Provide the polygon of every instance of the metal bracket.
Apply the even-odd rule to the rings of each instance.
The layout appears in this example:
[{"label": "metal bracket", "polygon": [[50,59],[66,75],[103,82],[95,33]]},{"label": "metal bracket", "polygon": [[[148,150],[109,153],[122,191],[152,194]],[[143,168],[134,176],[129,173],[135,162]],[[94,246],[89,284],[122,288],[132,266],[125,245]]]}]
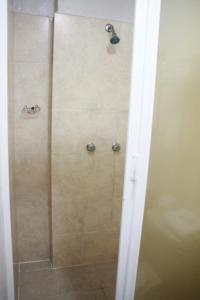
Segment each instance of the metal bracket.
[{"label": "metal bracket", "polygon": [[26,105],[25,105],[22,111],[25,113],[31,114],[32,115],[37,113],[42,109],[37,105],[36,105],[29,107]]}]

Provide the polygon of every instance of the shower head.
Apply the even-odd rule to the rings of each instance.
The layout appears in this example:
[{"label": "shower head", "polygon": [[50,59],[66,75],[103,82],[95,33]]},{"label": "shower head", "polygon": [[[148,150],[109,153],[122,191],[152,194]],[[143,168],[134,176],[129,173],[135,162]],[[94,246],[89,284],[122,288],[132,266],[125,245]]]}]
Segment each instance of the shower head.
[{"label": "shower head", "polygon": [[111,33],[111,37],[110,40],[111,44],[118,44],[120,41],[120,39],[116,33],[113,25],[111,24],[106,24],[105,29],[107,32]]}]

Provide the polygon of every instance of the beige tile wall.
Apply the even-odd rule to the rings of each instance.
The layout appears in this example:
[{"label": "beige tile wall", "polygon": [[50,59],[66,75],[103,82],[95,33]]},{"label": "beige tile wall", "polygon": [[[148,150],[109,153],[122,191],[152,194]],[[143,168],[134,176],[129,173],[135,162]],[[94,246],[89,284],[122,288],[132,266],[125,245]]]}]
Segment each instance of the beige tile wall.
[{"label": "beige tile wall", "polygon": [[[49,18],[32,16],[29,15],[14,13],[14,42],[13,89],[13,103],[12,107],[14,116],[13,118],[14,152],[14,207],[16,218],[16,225],[14,230],[17,237],[14,241],[14,247],[16,249],[15,261],[27,261],[48,259],[50,255],[50,242],[49,237],[50,233],[49,222],[49,203],[50,205],[49,192],[50,173],[49,164],[49,150],[48,146],[49,140],[49,75],[50,28],[50,23]],[[40,114],[31,116],[21,112],[25,105],[31,106],[37,103],[41,108]]]},{"label": "beige tile wall", "polygon": [[[52,221],[53,243],[53,260],[54,266],[63,266],[101,262],[105,262],[115,259],[117,255],[121,206],[123,174],[127,119],[131,56],[131,25],[126,23],[113,22],[122,41],[116,46],[112,46],[109,42],[109,36],[104,27],[110,21],[56,14],[55,16],[53,82],[52,137]],[[95,153],[88,153],[85,147],[88,142],[94,142],[97,148]],[[119,153],[113,153],[111,147],[113,142],[119,142],[123,148]]]}]

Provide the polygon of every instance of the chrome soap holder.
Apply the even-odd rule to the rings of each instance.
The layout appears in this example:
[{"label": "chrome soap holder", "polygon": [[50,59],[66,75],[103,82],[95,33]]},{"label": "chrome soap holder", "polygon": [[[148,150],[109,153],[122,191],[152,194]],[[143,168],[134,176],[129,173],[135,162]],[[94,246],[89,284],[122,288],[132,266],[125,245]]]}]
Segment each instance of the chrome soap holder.
[{"label": "chrome soap holder", "polygon": [[25,113],[31,114],[31,115],[39,113],[39,111],[42,109],[38,106],[40,105],[35,104],[37,105],[34,105],[29,107],[26,105],[24,106],[23,111]]}]

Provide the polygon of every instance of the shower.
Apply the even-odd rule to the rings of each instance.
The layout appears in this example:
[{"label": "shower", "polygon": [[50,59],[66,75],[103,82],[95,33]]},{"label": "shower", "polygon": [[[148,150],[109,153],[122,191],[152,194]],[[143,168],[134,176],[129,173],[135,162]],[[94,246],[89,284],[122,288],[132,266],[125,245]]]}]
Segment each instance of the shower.
[{"label": "shower", "polygon": [[118,44],[120,41],[120,39],[116,33],[113,25],[111,24],[106,24],[105,29],[107,32],[111,33],[111,37],[110,40],[111,44]]},{"label": "shower", "polygon": [[[11,184],[11,197],[13,247],[15,275],[15,288],[20,300],[68,299],[114,299],[117,268],[122,201],[127,124],[129,105],[129,97],[132,33],[132,26],[129,21],[118,17],[113,18],[113,13],[108,16],[103,14],[101,19],[98,14],[99,8],[91,18],[86,12],[82,17],[76,12],[69,14],[60,3],[60,8],[47,12],[44,6],[37,5],[27,10],[27,6],[10,14],[14,24],[9,35],[11,51],[10,65],[15,66],[15,72],[10,68],[9,77],[11,98],[9,105],[16,108],[10,111],[10,156],[14,162],[10,164]],[[115,46],[120,40],[114,28],[120,36],[126,36],[126,40],[119,47]],[[107,23],[107,33],[104,28]],[[12,91],[12,81],[15,85]],[[96,0],[96,5],[101,3]]]}]

